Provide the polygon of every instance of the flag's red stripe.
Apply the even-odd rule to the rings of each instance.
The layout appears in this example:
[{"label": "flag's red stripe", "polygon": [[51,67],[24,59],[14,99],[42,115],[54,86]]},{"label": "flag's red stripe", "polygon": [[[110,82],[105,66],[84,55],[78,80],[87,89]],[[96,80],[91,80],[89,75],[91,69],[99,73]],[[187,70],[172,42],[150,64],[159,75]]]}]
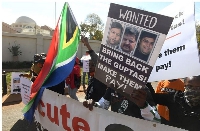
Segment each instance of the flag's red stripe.
[{"label": "flag's red stripe", "polygon": [[33,84],[31,88],[31,94],[30,98],[32,99],[37,93],[42,85],[46,77],[50,71],[51,67],[52,67],[53,61],[57,54],[58,49],[59,37],[58,39],[59,34],[59,31],[58,24],[55,29],[54,34],[52,38],[52,39],[49,50],[48,51],[46,59],[42,69],[37,78]]}]

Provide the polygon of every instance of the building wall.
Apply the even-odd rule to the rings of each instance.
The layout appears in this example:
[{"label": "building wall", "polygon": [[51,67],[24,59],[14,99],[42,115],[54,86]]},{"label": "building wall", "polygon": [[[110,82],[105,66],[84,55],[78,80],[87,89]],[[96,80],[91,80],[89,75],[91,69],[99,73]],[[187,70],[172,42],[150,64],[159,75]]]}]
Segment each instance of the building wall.
[{"label": "building wall", "polygon": [[8,24],[2,22],[2,31],[12,33],[17,33],[17,31],[11,28],[10,27]]},{"label": "building wall", "polygon": [[[3,62],[8,61],[13,61],[13,58],[11,52],[9,52],[8,48],[13,45],[15,45],[14,41],[16,44],[20,44],[20,49],[22,52],[22,56],[21,54],[18,58],[19,61],[33,61],[33,58],[34,54],[39,53],[43,53],[41,52],[47,53],[51,42],[52,37],[50,36],[44,36],[40,34],[34,35],[20,34],[16,34],[6,33],[2,32],[2,60]],[[91,40],[89,40],[89,42],[92,48],[95,52],[99,53],[101,41]],[[77,54],[77,55],[80,59],[87,49],[80,41]]]}]

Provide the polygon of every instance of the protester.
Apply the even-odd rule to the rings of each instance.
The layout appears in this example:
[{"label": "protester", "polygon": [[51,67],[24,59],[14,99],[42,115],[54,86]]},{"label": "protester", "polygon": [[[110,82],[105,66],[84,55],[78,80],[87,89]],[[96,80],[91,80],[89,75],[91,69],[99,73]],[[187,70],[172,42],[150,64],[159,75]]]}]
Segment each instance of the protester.
[{"label": "protester", "polygon": [[122,41],[120,47],[121,50],[127,53],[131,53],[134,49],[136,45],[139,32],[138,31],[135,27],[127,27],[125,30],[124,35],[122,39]]},{"label": "protester", "polygon": [[[157,113],[155,105],[151,96],[151,92],[147,89],[148,90],[139,90],[134,92],[132,98],[131,97],[126,95],[126,97],[125,97],[118,93],[113,90],[114,89],[108,88],[107,90],[107,86],[98,80],[94,78],[92,79],[95,80],[91,82],[92,88],[88,88],[86,96],[86,101],[83,102],[84,106],[92,108],[92,107],[94,103],[99,101],[101,103],[100,106],[104,106],[104,108],[108,109],[108,108],[111,103],[111,110],[135,117],[140,118],[144,118],[145,119],[159,122],[160,118],[159,114]],[[81,39],[81,40],[85,45],[88,49],[93,63],[93,70],[96,65],[98,56],[92,49],[89,44],[87,38],[82,36]],[[145,108],[140,110],[139,106],[140,107],[145,107]],[[139,95],[141,99],[136,98],[138,97]],[[146,99],[148,102],[147,104]],[[150,106],[151,104],[152,106],[152,107]],[[133,102],[130,101],[135,101]],[[125,108],[122,107],[127,107]],[[143,111],[142,113],[140,112]]]},{"label": "protester", "polygon": [[76,95],[77,92],[80,87],[81,82],[81,78],[80,71],[79,60],[77,56],[75,62],[75,63],[72,71],[69,76],[68,76],[66,80],[66,84],[68,85],[68,90],[69,96],[73,99],[77,100],[78,102],[78,97]]},{"label": "protester", "polygon": [[135,52],[134,51],[134,56],[142,60],[147,61],[151,52],[153,48],[153,46],[155,42],[157,36],[156,35],[149,32],[143,31],[142,32],[140,36],[140,39]]},{"label": "protester", "polygon": [[[44,53],[40,53],[42,54],[35,54],[34,57],[34,62],[31,67],[30,72],[26,74],[21,74],[18,76],[22,77],[25,77],[30,78],[33,83],[34,83],[39,74],[42,69],[44,63],[46,59],[46,54]],[[47,88],[50,90],[58,93],[64,95],[65,81],[62,81],[62,82],[54,86]],[[43,127],[40,123],[35,120],[35,119],[34,117],[34,122],[36,126],[36,129],[40,131],[48,131],[47,129],[43,128]]]},{"label": "protester", "polygon": [[107,45],[114,47],[114,48],[118,47],[120,42],[123,29],[122,25],[120,23],[116,22],[112,22],[109,33],[107,43]]},{"label": "protester", "polygon": [[[34,57],[34,62],[31,67],[30,72],[26,74],[21,74],[18,76],[22,77],[21,76],[25,77],[30,78],[32,82],[34,82],[39,74],[41,70],[46,59],[46,53],[42,53],[40,54],[35,54]],[[62,82],[54,86],[47,88],[50,90],[58,93],[64,95],[65,81],[62,81]]]},{"label": "protester", "polygon": [[[184,91],[184,83],[179,79],[174,79],[170,80],[163,80],[159,82],[156,88],[156,91],[154,92],[159,93],[167,93],[179,91]],[[158,105],[157,107],[159,115],[163,117],[161,117],[161,121],[164,125],[165,124],[169,121],[169,111],[168,107],[162,105]]]},{"label": "protester", "polygon": [[199,76],[187,77],[184,80],[185,88],[184,86],[185,90],[184,92],[180,91],[176,91],[175,93],[156,93],[152,96],[154,96],[155,103],[167,106],[169,109],[169,125],[172,126],[184,129],[191,131],[199,131],[200,129],[200,74]]},{"label": "protester", "polygon": [[[86,77],[86,75],[89,81],[90,77],[89,72],[85,72],[83,68],[83,74],[82,83],[84,92],[86,93],[86,88],[85,84],[87,83],[85,83]],[[90,55],[89,54],[88,50],[87,52],[86,50],[86,56]],[[86,60],[82,60],[82,63],[86,62],[84,61]],[[84,65],[84,64],[83,63],[83,65]],[[88,83],[87,84],[88,86]]]},{"label": "protester", "polygon": [[89,44],[88,39],[87,37],[82,36],[81,38],[82,44],[83,42],[86,47],[87,47],[89,51],[88,51],[91,57],[91,59],[89,65],[90,79],[89,79],[87,91],[86,96],[85,98],[88,99],[93,99],[95,101],[99,101],[102,96],[104,95],[107,88],[107,86],[103,83],[98,80],[94,77],[95,69],[95,67],[97,63],[98,56],[92,49]]},{"label": "protester", "polygon": [[39,74],[42,68],[46,58],[46,54],[44,53],[40,53],[42,54],[35,54],[34,57],[34,61],[32,65],[29,73],[23,74],[18,75],[21,77],[21,76],[25,77],[30,78],[32,82],[34,82],[36,78]]},{"label": "protester", "polygon": [[119,90],[116,91],[110,88],[107,89],[105,95],[97,102],[95,102],[91,99],[88,100],[83,102],[83,105],[90,110],[93,110],[93,106],[100,107],[98,108],[108,109],[111,105],[111,111],[112,111],[123,114],[138,118],[152,121],[156,122],[160,122],[160,117],[157,111],[156,112],[156,107],[148,87],[145,86],[145,89],[142,89],[134,90],[131,95],[126,94]]}]

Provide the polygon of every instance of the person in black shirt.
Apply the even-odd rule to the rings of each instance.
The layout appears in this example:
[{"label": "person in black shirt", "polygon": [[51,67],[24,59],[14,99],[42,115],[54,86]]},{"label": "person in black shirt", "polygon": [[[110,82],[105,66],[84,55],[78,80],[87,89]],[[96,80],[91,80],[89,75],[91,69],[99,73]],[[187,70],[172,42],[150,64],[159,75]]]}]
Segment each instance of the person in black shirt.
[{"label": "person in black shirt", "polygon": [[169,114],[170,119],[168,125],[176,127],[185,129],[191,131],[199,131],[200,129],[200,76],[192,76],[194,77],[189,77],[185,78],[184,82],[185,86],[185,90],[184,92],[178,91],[174,93],[170,93],[166,94],[162,93],[155,93],[153,96],[154,99],[157,104],[159,104],[164,105],[168,107],[170,111]]},{"label": "person in black shirt", "polygon": [[156,106],[151,95],[151,91],[149,90],[147,86],[146,85],[144,89],[138,89],[133,91],[131,95],[127,94],[120,90],[118,90],[116,91],[110,88],[107,88],[105,95],[97,102],[96,102],[91,99],[88,100],[83,102],[83,106],[84,106],[90,110],[93,110],[93,106],[100,107],[98,108],[108,109],[111,105],[111,111],[134,117],[147,120],[156,122],[160,123],[160,117],[156,109]]},{"label": "person in black shirt", "polygon": [[84,43],[84,44],[88,49],[88,53],[90,54],[91,58],[90,62],[89,63],[89,70],[90,78],[88,84],[88,86],[85,99],[88,100],[88,99],[92,99],[97,102],[98,101],[99,101],[101,97],[105,94],[107,87],[104,83],[100,82],[99,80],[94,77],[95,69],[95,67],[97,63],[98,56],[92,49],[89,44],[88,39],[87,37],[82,36],[81,39],[82,43]]}]

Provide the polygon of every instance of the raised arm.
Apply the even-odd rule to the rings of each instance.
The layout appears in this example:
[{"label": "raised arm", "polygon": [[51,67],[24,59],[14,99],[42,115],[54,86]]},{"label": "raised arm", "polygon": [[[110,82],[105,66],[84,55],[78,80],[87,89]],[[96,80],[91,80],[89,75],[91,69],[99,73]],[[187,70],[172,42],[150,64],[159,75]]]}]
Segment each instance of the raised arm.
[{"label": "raised arm", "polygon": [[81,36],[81,42],[86,46],[89,51],[90,56],[92,61],[93,61],[95,65],[95,67],[98,59],[98,56],[92,49],[88,41],[88,38],[83,36]]}]

